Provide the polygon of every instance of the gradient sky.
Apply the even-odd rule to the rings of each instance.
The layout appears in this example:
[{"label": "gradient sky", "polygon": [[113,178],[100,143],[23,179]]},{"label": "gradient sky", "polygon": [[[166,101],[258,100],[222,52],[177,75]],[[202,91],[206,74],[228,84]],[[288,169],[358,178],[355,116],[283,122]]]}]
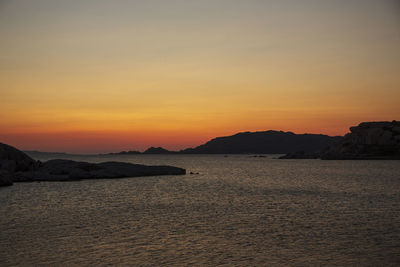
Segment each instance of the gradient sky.
[{"label": "gradient sky", "polygon": [[25,150],[59,151],[84,153],[144,149],[150,146],[162,146],[169,149],[178,149],[198,145],[216,136],[230,135],[240,131],[273,130],[341,135],[347,132],[349,127],[364,121],[400,119],[400,1],[370,0],[303,0],[264,0],[179,0],[138,1],[116,0],[110,1],[0,0],[0,141]]}]

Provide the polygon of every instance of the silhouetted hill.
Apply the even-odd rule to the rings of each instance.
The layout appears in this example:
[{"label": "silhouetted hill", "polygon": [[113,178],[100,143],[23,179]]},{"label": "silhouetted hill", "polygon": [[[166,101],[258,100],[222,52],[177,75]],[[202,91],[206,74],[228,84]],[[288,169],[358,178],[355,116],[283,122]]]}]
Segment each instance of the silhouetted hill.
[{"label": "silhouetted hill", "polygon": [[[98,154],[102,156],[113,155],[153,154],[243,154],[247,153],[256,154],[285,154],[300,151],[307,153],[311,153],[320,152],[339,140],[344,137],[337,136],[335,137],[319,134],[295,134],[291,132],[276,131],[270,130],[271,131],[247,132],[238,133],[232,136],[218,137],[211,140],[204,144],[194,148],[190,148],[179,151],[170,151],[160,147],[151,147],[143,152],[135,151],[124,151],[116,153]],[[34,158],[41,156],[48,156],[59,157],[74,154],[48,152],[26,151],[26,153]]]},{"label": "silhouetted hill", "polygon": [[343,137],[335,137],[319,134],[295,134],[291,132],[276,131],[272,131],[249,132],[243,132],[230,136],[222,137],[218,137],[206,143],[195,148],[191,148],[180,151],[180,153],[189,154],[241,154],[246,153],[269,154],[283,154],[297,151],[312,152],[321,151],[336,141],[340,140]]},{"label": "silhouetted hill", "polygon": [[151,147],[149,148],[142,153],[145,154],[166,154],[177,153],[175,152],[169,151],[161,147]]}]

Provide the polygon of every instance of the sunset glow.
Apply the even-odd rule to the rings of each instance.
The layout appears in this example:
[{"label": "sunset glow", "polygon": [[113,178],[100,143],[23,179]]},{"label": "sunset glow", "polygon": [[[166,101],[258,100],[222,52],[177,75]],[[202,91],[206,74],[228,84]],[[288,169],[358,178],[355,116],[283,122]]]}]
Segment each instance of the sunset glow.
[{"label": "sunset glow", "polygon": [[27,1],[18,0],[0,2],[0,119],[0,141],[25,150],[57,151],[87,153],[129,150],[143,150],[150,146],[160,146],[173,150],[196,146],[212,138],[244,131],[281,130],[299,133],[321,133],[331,135],[342,135],[348,131],[349,126],[368,121],[400,119],[400,5],[395,1],[233,1],[160,1]]}]

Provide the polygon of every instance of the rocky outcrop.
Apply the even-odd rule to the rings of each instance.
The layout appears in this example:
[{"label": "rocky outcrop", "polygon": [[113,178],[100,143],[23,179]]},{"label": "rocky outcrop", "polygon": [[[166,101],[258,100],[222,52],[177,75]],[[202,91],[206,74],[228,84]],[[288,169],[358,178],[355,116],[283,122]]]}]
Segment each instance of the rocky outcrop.
[{"label": "rocky outcrop", "polygon": [[345,135],[342,141],[333,145],[321,155],[321,159],[400,159],[400,122],[394,121],[390,122],[364,122],[354,127],[350,127],[351,132]]},{"label": "rocky outcrop", "polygon": [[169,166],[150,166],[119,162],[111,162],[95,163],[81,162],[69,160],[56,159],[44,162],[37,170],[29,172],[19,172],[14,174],[13,178],[14,182],[37,181],[68,181],[86,179],[100,179],[105,178],[109,179],[114,178],[147,176],[172,175],[182,175],[186,173],[186,170],[181,168]]},{"label": "rocky outcrop", "polygon": [[169,166],[150,166],[119,162],[110,162],[96,163],[80,162],[69,160],[50,160],[43,163],[32,159],[24,153],[10,146],[4,144],[0,144],[0,186],[10,185],[14,182],[41,181],[67,181],[85,179],[114,178],[167,175],[181,175],[186,174],[186,170],[181,168]]},{"label": "rocky outcrop", "polygon": [[13,147],[6,144],[0,143],[0,170],[7,171],[11,173],[18,172],[33,171],[38,167],[39,163],[31,158],[23,152]]},{"label": "rocky outcrop", "polygon": [[144,176],[167,175],[181,175],[186,173],[185,169],[169,166],[150,166],[119,162],[110,162],[96,163],[78,162],[70,160],[51,160],[44,163],[42,168],[40,170],[49,174],[51,179],[57,179],[58,176],[63,180],[90,179],[103,178],[112,178],[133,177]]},{"label": "rocky outcrop", "polygon": [[13,147],[6,144],[0,143],[0,186],[12,185],[15,178],[21,173],[31,173],[37,170],[40,166],[40,162],[34,160],[27,155],[23,152]]}]

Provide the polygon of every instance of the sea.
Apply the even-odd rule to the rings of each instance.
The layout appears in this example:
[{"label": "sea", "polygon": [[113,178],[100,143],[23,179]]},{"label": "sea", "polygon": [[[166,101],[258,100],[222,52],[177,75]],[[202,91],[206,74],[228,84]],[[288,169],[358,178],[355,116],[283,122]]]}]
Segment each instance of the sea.
[{"label": "sea", "polygon": [[[181,176],[164,176],[55,182],[16,183],[12,186],[0,188],[0,266],[400,266],[400,161],[334,161],[326,161],[314,159],[294,160],[279,160],[277,155],[134,155],[80,156],[66,157],[89,162],[118,161],[152,165],[171,165],[185,168],[188,174]],[[44,161],[51,158],[37,158]]]}]

